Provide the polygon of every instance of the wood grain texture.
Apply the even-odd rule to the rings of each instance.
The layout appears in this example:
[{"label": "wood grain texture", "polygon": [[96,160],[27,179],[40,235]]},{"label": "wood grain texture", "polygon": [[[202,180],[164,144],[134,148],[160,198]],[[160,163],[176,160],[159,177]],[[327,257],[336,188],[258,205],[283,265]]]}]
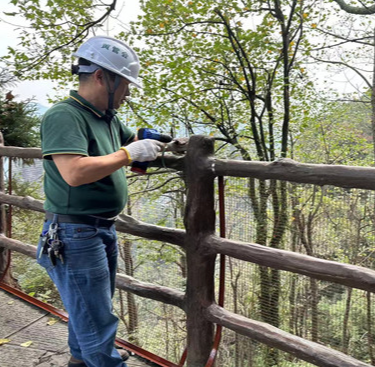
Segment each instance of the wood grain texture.
[{"label": "wood grain texture", "polygon": [[375,292],[375,271],[368,268],[326,260],[294,252],[267,247],[258,244],[222,239],[216,236],[212,236],[206,239],[213,249],[219,253],[224,254],[242,260],[265,266],[271,267],[275,269],[284,270],[309,276],[313,278],[329,281],[368,291]]},{"label": "wood grain texture", "polygon": [[215,304],[211,304],[206,310],[206,315],[207,319],[243,335],[272,347],[282,350],[317,366],[324,367],[371,367],[371,365],[362,362],[340,352],[324,346],[290,334],[268,324],[246,318],[228,311]]},{"label": "wood grain texture", "polygon": [[204,309],[214,301],[214,285],[215,253],[205,247],[205,237],[214,233],[215,227],[214,194],[214,175],[210,167],[209,157],[213,154],[214,148],[213,140],[203,136],[193,136],[190,140],[187,154],[185,158],[186,176],[188,191],[185,218],[186,238],[185,247],[187,259],[187,295],[186,299],[187,323],[187,367],[200,367],[205,366],[212,348],[214,333],[213,324],[204,317]]},{"label": "wood grain texture", "polygon": [[240,177],[250,177],[260,179],[274,179],[300,183],[308,183],[321,186],[326,185],[332,185],[347,188],[359,188],[371,190],[375,190],[375,168],[369,167],[364,167],[337,165],[311,164],[303,164],[290,159],[285,158],[272,162],[225,160],[213,159],[212,162],[216,175]]},{"label": "wood grain texture", "polygon": [[185,309],[185,301],[184,299],[185,295],[183,292],[170,288],[146,282],[140,281],[130,276],[122,274],[117,274],[116,280],[116,284],[117,288],[125,290],[142,297],[155,300],[161,302],[179,307],[183,310]]}]

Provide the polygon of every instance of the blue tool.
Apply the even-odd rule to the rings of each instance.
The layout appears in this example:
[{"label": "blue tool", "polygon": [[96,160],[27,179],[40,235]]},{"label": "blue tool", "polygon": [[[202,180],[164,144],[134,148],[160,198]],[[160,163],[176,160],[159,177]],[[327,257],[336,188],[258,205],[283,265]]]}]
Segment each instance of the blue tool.
[{"label": "blue tool", "polygon": [[[157,140],[164,143],[168,143],[172,141],[172,137],[168,135],[159,133],[157,130],[149,128],[142,128],[138,130],[138,138],[139,140],[146,139],[150,139]],[[134,161],[131,166],[131,170],[132,172],[136,172],[141,174],[145,174],[146,173],[149,162],[142,162]]]}]

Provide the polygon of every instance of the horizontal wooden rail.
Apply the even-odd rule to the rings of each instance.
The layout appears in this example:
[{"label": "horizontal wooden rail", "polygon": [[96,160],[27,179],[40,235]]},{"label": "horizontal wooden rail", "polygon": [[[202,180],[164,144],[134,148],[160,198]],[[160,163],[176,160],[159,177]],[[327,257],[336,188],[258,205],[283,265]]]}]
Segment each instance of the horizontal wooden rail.
[{"label": "horizontal wooden rail", "polygon": [[[183,247],[185,239],[185,231],[183,230],[159,226],[149,224],[138,220],[128,215],[120,215],[118,220],[116,223],[116,230],[138,236],[150,239],[171,243]],[[5,194],[0,192],[0,203],[3,204],[13,205],[23,209],[26,209],[41,212],[45,212],[43,208],[43,202],[28,196],[25,197]]]},{"label": "horizontal wooden rail", "polygon": [[314,278],[341,284],[372,292],[375,292],[375,271],[368,268],[326,260],[294,252],[272,248],[256,244],[224,239],[214,236],[208,236],[205,242],[207,248],[213,249],[217,252],[235,258],[260,265],[301,274]]},{"label": "horizontal wooden rail", "polygon": [[166,242],[183,247],[184,247],[185,239],[186,234],[184,230],[177,229],[153,225],[140,221],[128,215],[121,214],[116,222],[116,231],[122,232],[141,237],[148,239]]},{"label": "horizontal wooden rail", "polygon": [[149,167],[166,168],[172,169],[178,171],[184,171],[185,167],[184,160],[184,156],[178,157],[171,155],[159,155],[159,156],[156,160],[149,162]]},{"label": "horizontal wooden rail", "polygon": [[33,258],[35,259],[36,257],[36,253],[37,249],[35,245],[26,244],[18,240],[12,239],[7,237],[3,234],[0,233],[0,247],[3,247],[9,249],[9,250],[18,252]]},{"label": "horizontal wooden rail", "polygon": [[[294,252],[272,248],[264,246],[237,241],[223,239],[215,236],[208,236],[205,241],[205,247],[219,253],[224,254],[242,260],[262,265],[305,275],[318,279],[329,281],[373,292],[375,292],[375,271],[363,267],[326,260],[317,258]],[[150,239],[171,243],[183,247],[186,235],[184,230],[169,228],[148,224],[137,220],[127,215],[121,215],[115,228],[120,232],[123,232]],[[4,194],[0,192],[0,203],[8,204],[17,206],[21,208],[44,212],[43,205],[41,201],[28,197],[23,197]],[[29,250],[20,247],[18,251],[24,253]],[[17,250],[16,247],[11,250]]]},{"label": "horizontal wooden rail", "polygon": [[164,303],[173,305],[185,310],[185,293],[174,289],[150,283],[140,281],[130,276],[122,274],[116,274],[116,284],[117,288],[127,291],[142,297],[155,300]]},{"label": "horizontal wooden rail", "polygon": [[324,346],[320,344],[312,342],[283,331],[269,324],[249,319],[226,310],[215,304],[212,305],[205,309],[205,314],[208,320],[219,325],[221,325],[238,333],[258,341],[267,345],[284,351],[313,364],[322,367],[371,367],[371,365],[362,362],[340,352]]},{"label": "horizontal wooden rail", "polygon": [[24,148],[12,146],[0,146],[0,156],[2,156],[14,158],[20,158],[37,159],[41,159],[42,157],[42,153],[40,148]]},{"label": "horizontal wooden rail", "polygon": [[228,160],[212,159],[212,168],[217,176],[250,177],[260,179],[271,179],[302,183],[313,184],[321,186],[326,185],[332,185],[345,188],[358,188],[362,189],[375,190],[375,168],[369,167],[364,167],[337,165],[311,164],[303,164],[286,158],[271,162]]},{"label": "horizontal wooden rail", "polygon": [[[12,146],[0,146],[0,156],[15,158],[30,159],[42,159],[42,153],[40,148],[24,148]],[[170,168],[179,171],[184,171],[184,157],[182,156],[166,155],[162,154],[154,161],[150,162],[150,167],[159,167]],[[185,152],[187,148],[188,142],[187,140],[180,139],[177,141],[172,142],[167,145],[166,151],[176,153],[181,153]],[[179,141],[183,141],[180,144]]]},{"label": "horizontal wooden rail", "polygon": [[[184,171],[189,188],[185,221],[186,231],[147,224],[126,215],[120,215],[117,225],[118,231],[154,240],[163,241],[184,247],[187,255],[188,273],[186,294],[178,290],[140,281],[134,278],[118,273],[116,283],[118,288],[140,296],[176,306],[185,311],[187,315],[188,345],[188,365],[201,367],[205,364],[212,348],[213,330],[213,322],[272,347],[282,350],[315,365],[323,367],[369,367],[371,366],[344,354],[321,345],[290,334],[268,324],[252,320],[230,312],[214,304],[214,279],[215,257],[217,253],[260,265],[301,274],[314,278],[333,282],[369,291],[375,292],[375,271],[357,266],[339,263],[292,252],[249,243],[222,239],[214,235],[215,229],[214,195],[213,182],[215,176],[251,177],[263,180],[271,179],[319,185],[332,185],[340,187],[375,190],[375,168],[308,164],[302,164],[289,159],[284,159],[274,162],[261,162],[214,159],[213,139],[205,137],[193,136],[189,142],[190,148],[186,157],[166,156],[162,155],[151,165]],[[44,213],[43,202],[29,197],[18,197],[0,193],[0,204],[7,204]],[[36,258],[36,247],[6,237],[0,234],[0,246]],[[19,158],[41,158],[41,149],[34,148],[0,147],[0,155]],[[184,151],[186,147],[173,143],[167,150]]]},{"label": "horizontal wooden rail", "polygon": [[[337,351],[321,345],[290,334],[268,324],[246,318],[228,311],[214,304],[205,309],[204,314],[208,321],[221,325],[236,332],[265,344],[271,347],[277,348],[315,365],[323,367],[371,367],[369,365]],[[140,281],[128,276],[121,274],[117,274],[116,284],[117,288],[130,292],[142,297],[151,299],[176,306],[185,311],[186,306],[184,293],[180,291],[166,287]],[[13,239],[8,238],[0,234],[0,247],[4,247],[24,254],[35,258],[36,254],[36,247]]]},{"label": "horizontal wooden rail", "polygon": [[[211,172],[218,176],[249,177],[266,180],[271,179],[288,181],[298,183],[314,184],[319,186],[330,185],[347,188],[358,188],[362,189],[375,190],[375,168],[369,167],[348,166],[340,165],[308,164],[300,163],[287,158],[272,162],[230,160],[226,160],[211,158],[211,165],[208,166]],[[19,158],[42,158],[41,148],[24,148],[9,146],[0,146],[0,156]],[[184,170],[184,156],[179,157],[172,155],[161,155],[157,160],[150,162],[150,166],[172,168],[180,171]],[[186,151],[187,143],[182,144],[170,143],[168,146],[168,151],[180,153]]]},{"label": "horizontal wooden rail", "polygon": [[0,204],[4,204],[13,205],[23,209],[33,210],[34,211],[41,212],[45,212],[43,208],[43,201],[35,199],[29,196],[22,197],[24,196],[9,195],[2,192],[0,192]]},{"label": "horizontal wooden rail", "polygon": [[[150,283],[146,283],[122,274],[116,274],[116,286],[120,289],[133,293],[142,297],[148,298],[174,305],[184,310],[185,309],[184,294],[183,292],[170,288]],[[37,255],[37,247],[17,240],[6,237],[4,234],[0,234],[0,246],[23,254],[35,259]]]}]

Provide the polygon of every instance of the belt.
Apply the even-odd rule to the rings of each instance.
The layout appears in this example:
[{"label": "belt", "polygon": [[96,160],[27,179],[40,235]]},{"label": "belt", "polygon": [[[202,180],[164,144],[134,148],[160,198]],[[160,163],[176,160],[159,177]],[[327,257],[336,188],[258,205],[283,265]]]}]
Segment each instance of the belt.
[{"label": "belt", "polygon": [[[96,226],[101,227],[110,227],[115,223],[115,219],[108,219],[100,218],[92,216],[84,215],[73,215],[57,214],[57,222],[62,223],[69,223],[84,224]],[[45,220],[53,220],[54,214],[49,212],[46,212]]]}]

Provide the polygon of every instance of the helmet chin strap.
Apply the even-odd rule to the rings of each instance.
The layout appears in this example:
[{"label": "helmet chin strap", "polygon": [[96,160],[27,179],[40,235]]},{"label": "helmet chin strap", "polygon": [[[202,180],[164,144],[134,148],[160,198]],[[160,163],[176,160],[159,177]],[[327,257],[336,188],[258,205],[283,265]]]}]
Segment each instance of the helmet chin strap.
[{"label": "helmet chin strap", "polygon": [[119,75],[115,74],[115,81],[114,79],[113,87],[111,87],[111,84],[109,76],[105,69],[103,72],[106,84],[108,95],[108,104],[106,112],[105,110],[105,114],[104,118],[107,123],[110,123],[114,116],[114,110],[113,106],[114,102],[114,95],[120,83],[121,79]]}]

